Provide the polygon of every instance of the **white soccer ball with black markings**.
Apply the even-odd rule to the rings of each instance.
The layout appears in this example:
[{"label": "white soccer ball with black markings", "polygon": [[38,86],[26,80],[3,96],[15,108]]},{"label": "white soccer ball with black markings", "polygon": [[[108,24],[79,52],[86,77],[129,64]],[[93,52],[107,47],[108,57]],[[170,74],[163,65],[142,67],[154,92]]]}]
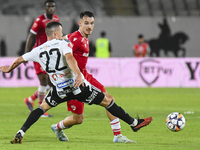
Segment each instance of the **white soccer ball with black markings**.
[{"label": "white soccer ball with black markings", "polygon": [[166,124],[169,130],[176,132],[180,131],[181,130],[185,127],[186,122],[184,116],[180,113],[176,112],[172,112],[174,113],[169,114],[166,119]]}]

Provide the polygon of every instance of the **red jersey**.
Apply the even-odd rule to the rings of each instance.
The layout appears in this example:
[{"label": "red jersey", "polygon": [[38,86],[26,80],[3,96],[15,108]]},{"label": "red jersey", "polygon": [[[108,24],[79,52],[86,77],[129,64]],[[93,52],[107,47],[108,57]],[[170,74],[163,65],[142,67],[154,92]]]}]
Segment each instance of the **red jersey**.
[{"label": "red jersey", "polygon": [[[142,56],[145,57],[147,52],[148,54],[150,51],[148,44],[149,43],[143,43],[141,44],[135,44],[134,47],[133,47],[136,52],[142,52]],[[142,57],[140,55],[136,54],[136,57]]]},{"label": "red jersey", "polygon": [[[94,86],[98,88],[103,92],[107,92],[106,91],[103,85],[96,80],[92,75],[87,72],[86,67],[87,62],[89,54],[89,40],[84,37],[79,30],[67,35],[66,38],[70,40],[70,41],[73,45],[72,51],[73,49],[73,55],[77,62],[80,70],[84,76],[87,81],[88,81]],[[69,111],[70,111],[74,113],[81,114],[83,113],[84,107],[84,103],[80,102],[76,100],[69,100],[71,101],[67,101],[68,112]]]},{"label": "red jersey", "polygon": [[48,19],[46,15],[47,14],[44,14],[35,19],[33,24],[30,30],[30,32],[36,35],[36,42],[34,47],[36,47],[42,44],[47,41],[47,39],[45,31],[46,24],[50,22],[51,21],[55,21],[59,22],[59,18],[58,16],[54,14],[52,20]]},{"label": "red jersey", "polygon": [[68,38],[71,42],[73,45],[73,49],[72,47],[73,52],[73,56],[74,56],[77,62],[81,72],[82,72],[85,77],[86,70],[86,66],[89,54],[89,40],[84,37],[79,30],[77,31],[76,31],[70,34],[68,34],[66,38]]}]

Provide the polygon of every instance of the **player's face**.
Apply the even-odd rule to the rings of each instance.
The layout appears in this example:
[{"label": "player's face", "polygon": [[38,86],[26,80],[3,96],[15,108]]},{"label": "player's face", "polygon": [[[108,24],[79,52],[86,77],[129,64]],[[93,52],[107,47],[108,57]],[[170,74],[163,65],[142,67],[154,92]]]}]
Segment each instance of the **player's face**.
[{"label": "player's face", "polygon": [[145,42],[144,41],[144,38],[139,38],[138,42],[141,43]]},{"label": "player's face", "polygon": [[79,23],[81,33],[87,38],[88,38],[88,36],[92,33],[94,26],[94,19],[95,18],[91,17],[84,16],[83,19],[80,20]]},{"label": "player's face", "polygon": [[48,2],[47,4],[46,2],[45,11],[46,9],[46,14],[47,14],[51,15],[49,14],[53,15],[55,12],[55,3]]}]

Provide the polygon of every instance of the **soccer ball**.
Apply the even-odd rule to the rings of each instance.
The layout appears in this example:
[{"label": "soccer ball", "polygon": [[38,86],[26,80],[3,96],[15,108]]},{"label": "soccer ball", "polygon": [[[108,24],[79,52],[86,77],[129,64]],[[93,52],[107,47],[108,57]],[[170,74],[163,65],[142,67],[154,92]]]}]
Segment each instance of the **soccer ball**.
[{"label": "soccer ball", "polygon": [[172,112],[174,113],[169,114],[166,119],[166,124],[169,130],[176,132],[182,130],[184,128],[186,123],[185,120],[184,116],[180,113],[176,112]]}]

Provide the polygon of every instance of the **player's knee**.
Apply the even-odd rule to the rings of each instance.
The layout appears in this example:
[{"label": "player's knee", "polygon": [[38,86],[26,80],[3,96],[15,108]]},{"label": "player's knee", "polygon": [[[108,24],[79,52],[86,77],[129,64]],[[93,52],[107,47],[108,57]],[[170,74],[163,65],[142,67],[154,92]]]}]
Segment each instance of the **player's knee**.
[{"label": "player's knee", "polygon": [[108,91],[104,92],[103,92],[106,97],[111,98],[114,102],[114,97],[112,96],[108,93],[106,92]]},{"label": "player's knee", "polygon": [[80,118],[76,120],[76,124],[82,124],[83,122],[83,118]]},{"label": "player's knee", "polygon": [[105,96],[103,100],[100,104],[101,106],[105,107],[109,106],[110,102],[111,104],[112,98],[110,97]]},{"label": "player's knee", "polygon": [[74,124],[82,124],[83,122],[83,120],[84,118],[82,114],[80,115],[75,115],[73,119],[74,119]]}]

